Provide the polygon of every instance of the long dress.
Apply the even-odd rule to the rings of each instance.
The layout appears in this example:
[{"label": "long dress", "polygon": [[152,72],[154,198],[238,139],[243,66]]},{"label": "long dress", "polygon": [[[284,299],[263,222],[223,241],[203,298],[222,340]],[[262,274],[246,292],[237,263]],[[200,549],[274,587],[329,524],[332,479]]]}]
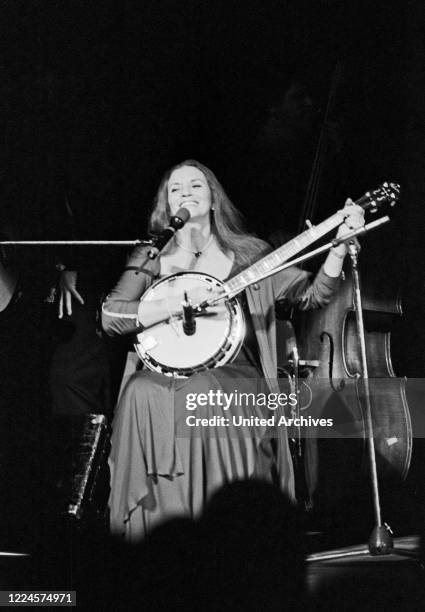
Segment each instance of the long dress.
[{"label": "long dress", "polygon": [[[240,479],[259,478],[270,480],[273,465],[279,475],[282,488],[294,498],[293,470],[285,429],[270,423],[272,414],[267,406],[234,401],[227,410],[219,405],[197,406],[193,412],[187,409],[187,395],[214,392],[263,394],[268,391],[280,392],[276,379],[276,349],[270,348],[274,331],[274,297],[283,293],[303,307],[312,307],[327,303],[338,283],[321,271],[312,284],[307,274],[299,269],[293,269],[278,279],[284,288],[275,292],[272,279],[266,279],[255,289],[247,291],[248,322],[252,332],[238,357],[232,364],[195,374],[186,379],[174,379],[155,372],[141,370],[131,377],[122,393],[113,423],[110,460],[111,475],[110,516],[112,532],[134,542],[142,538],[157,525],[168,518],[179,516],[197,517],[212,493],[227,482]],[[130,265],[102,308],[104,327],[110,333],[119,333],[136,323],[138,299],[154,278],[154,274],[132,276]],[[216,418],[216,424],[190,426],[187,420],[189,416],[207,419]],[[133,257],[133,263],[141,260],[140,254]],[[258,351],[257,357],[251,352],[254,345]],[[222,426],[223,419],[228,419],[228,425]],[[244,424],[242,418],[250,419]]]}]

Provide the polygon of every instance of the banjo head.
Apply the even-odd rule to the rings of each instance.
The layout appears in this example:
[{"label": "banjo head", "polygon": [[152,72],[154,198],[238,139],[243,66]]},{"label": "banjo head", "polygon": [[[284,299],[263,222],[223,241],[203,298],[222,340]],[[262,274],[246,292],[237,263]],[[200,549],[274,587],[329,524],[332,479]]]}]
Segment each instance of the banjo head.
[{"label": "banjo head", "polygon": [[[232,361],[238,353],[245,335],[245,324],[242,307],[237,299],[224,300],[216,305],[207,308],[205,313],[195,317],[197,331],[192,335],[186,335],[183,330],[182,318],[178,316],[152,326],[137,335],[136,351],[139,357],[149,369],[173,377],[186,377],[196,372],[223,365]],[[215,289],[223,286],[222,282],[207,274],[195,272],[183,272],[162,278],[149,288],[142,297],[140,301],[150,301],[174,297],[183,297],[184,292],[197,288]]]}]

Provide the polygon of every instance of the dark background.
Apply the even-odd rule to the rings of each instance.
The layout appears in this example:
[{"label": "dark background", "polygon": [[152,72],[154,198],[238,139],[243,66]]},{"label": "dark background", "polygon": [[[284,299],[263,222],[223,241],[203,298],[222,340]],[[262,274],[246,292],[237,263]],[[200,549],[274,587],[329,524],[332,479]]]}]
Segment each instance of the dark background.
[{"label": "dark background", "polygon": [[[21,238],[58,238],[58,229],[51,219],[67,200],[78,213],[85,238],[136,238],[144,235],[146,218],[160,177],[167,167],[190,156],[211,166],[238,207],[246,213],[250,227],[265,238],[278,228],[292,235],[298,231],[306,191],[336,65],[341,66],[331,112],[325,127],[326,143],[321,179],[317,193],[317,222],[341,206],[348,195],[354,198],[387,179],[402,183],[403,196],[390,227],[370,237],[361,258],[369,276],[379,282],[391,282],[403,297],[405,316],[393,351],[400,375],[422,376],[424,356],[422,315],[424,280],[421,257],[423,222],[425,114],[423,8],[421,2],[348,2],[339,0],[149,1],[55,1],[31,2],[25,1],[1,2],[0,119],[1,123],[0,158],[1,222],[15,225]],[[36,263],[49,257],[42,248],[31,250],[32,280],[44,292],[45,273],[38,273]]]},{"label": "dark background", "polygon": [[[55,239],[64,237],[63,213],[68,202],[77,217],[78,239],[132,239],[146,236],[146,221],[160,177],[169,166],[188,158],[195,158],[212,168],[237,206],[245,213],[250,228],[265,238],[280,229],[287,237],[298,233],[309,180],[322,128],[325,143],[314,221],[320,221],[342,206],[347,195],[356,198],[385,180],[401,182],[403,195],[388,226],[362,240],[361,266],[365,283],[403,302],[404,316],[394,320],[391,351],[397,374],[423,378],[425,353],[423,237],[425,214],[425,8],[422,1],[270,0],[152,0],[55,1],[0,1],[0,226],[22,239]],[[45,387],[41,369],[50,356],[47,338],[52,319],[45,315],[43,299],[55,278],[52,250],[44,247],[10,249],[20,269],[24,287],[28,290],[14,321],[0,320],[1,378],[10,380],[10,404],[1,421],[4,438],[16,431],[16,449],[3,470],[20,465],[19,496],[13,491],[13,502],[4,505],[12,522],[23,516],[20,539],[25,544],[34,537],[32,523],[25,518],[43,503],[28,491],[28,473],[38,491],[39,465],[35,459],[40,443],[24,431],[36,431],[40,413],[29,400],[23,411],[20,392],[24,386],[36,405],[44,402]],[[92,269],[116,264],[108,282],[118,273],[126,254],[125,249],[108,247],[93,252]],[[326,124],[324,118],[331,88],[335,90]],[[104,290],[108,290],[106,276],[98,270]],[[5,547],[9,536],[0,531],[0,539]],[[22,330],[19,340],[8,328]],[[22,320],[32,328],[26,333]]]}]

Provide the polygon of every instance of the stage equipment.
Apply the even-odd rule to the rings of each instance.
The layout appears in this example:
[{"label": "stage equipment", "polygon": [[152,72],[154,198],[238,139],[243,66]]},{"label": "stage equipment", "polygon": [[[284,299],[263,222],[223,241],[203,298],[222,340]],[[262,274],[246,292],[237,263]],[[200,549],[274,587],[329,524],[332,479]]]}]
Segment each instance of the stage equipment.
[{"label": "stage equipment", "polygon": [[109,475],[107,462],[110,446],[107,420],[105,416],[100,414],[88,414],[83,416],[73,417],[60,417],[53,423],[53,434],[57,440],[53,440],[51,461],[56,461],[56,466],[53,470],[53,490],[57,498],[56,505],[56,511],[64,517],[80,522],[86,519],[104,515],[107,501]]}]

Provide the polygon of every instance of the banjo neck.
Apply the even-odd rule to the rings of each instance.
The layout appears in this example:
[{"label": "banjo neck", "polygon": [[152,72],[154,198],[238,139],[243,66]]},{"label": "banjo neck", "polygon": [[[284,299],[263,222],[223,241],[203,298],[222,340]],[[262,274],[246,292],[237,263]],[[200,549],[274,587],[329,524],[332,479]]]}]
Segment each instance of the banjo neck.
[{"label": "banjo neck", "polygon": [[[270,253],[223,284],[224,293],[229,297],[235,296],[249,286],[261,280],[272,273],[279,266],[340,225],[348,214],[339,211],[318,225],[312,226],[296,237]],[[384,182],[377,189],[367,192],[354,203],[366,210],[370,210],[375,213],[384,202],[394,206],[400,196],[400,184]]]},{"label": "banjo neck", "polygon": [[241,292],[247,287],[261,280],[265,275],[269,275],[273,270],[304,249],[314,242],[318,240],[337,227],[341,224],[341,213],[336,213],[315,227],[314,225],[293,239],[283,245],[233,277],[224,283],[223,289],[231,297],[235,296]]}]

